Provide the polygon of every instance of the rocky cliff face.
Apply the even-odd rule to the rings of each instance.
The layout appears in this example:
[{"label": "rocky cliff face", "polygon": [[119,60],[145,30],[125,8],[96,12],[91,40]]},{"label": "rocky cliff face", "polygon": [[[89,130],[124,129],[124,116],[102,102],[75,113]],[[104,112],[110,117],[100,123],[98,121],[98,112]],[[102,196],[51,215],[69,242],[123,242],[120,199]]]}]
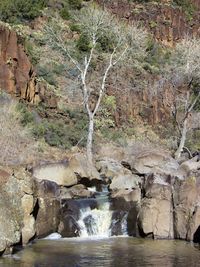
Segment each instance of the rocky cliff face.
[{"label": "rocky cliff face", "polygon": [[[140,4],[135,1],[115,1],[117,0],[106,1],[98,0],[97,2],[121,18],[129,22],[136,21],[140,23],[151,32],[157,41],[167,47],[172,47],[186,35],[196,36],[200,36],[200,25],[199,21],[200,15],[200,1],[198,0],[191,1],[195,7],[193,12],[189,14],[181,8],[172,5],[171,1],[164,0],[159,3],[152,1],[152,2]],[[148,90],[143,86],[142,90],[135,90],[134,84],[130,90],[131,84],[126,84],[127,77],[133,76],[133,81],[136,77],[135,73],[128,74],[122,82],[117,81],[117,86],[120,87],[119,93],[115,88],[112,87],[112,82],[110,82],[109,89],[109,93],[116,96],[118,108],[115,115],[116,121],[118,125],[128,120],[139,116],[143,119],[145,119],[151,124],[155,124],[165,122],[169,120],[171,112],[170,108],[173,95],[170,88],[166,88],[162,94],[152,93],[151,85],[154,78],[153,77],[146,77],[145,79],[149,81]]]},{"label": "rocky cliff face", "polygon": [[13,95],[18,96],[32,103],[38,103],[40,100],[40,89],[36,84],[35,77],[32,65],[25,51],[23,46],[20,42],[20,39],[15,32],[11,30],[3,25],[0,25],[0,89],[4,90]]},{"label": "rocky cliff face", "polygon": [[114,14],[128,21],[138,21],[154,35],[156,39],[166,45],[172,46],[176,42],[181,39],[188,34],[195,36],[200,34],[199,18],[200,10],[200,0],[195,0],[191,1],[194,7],[194,12],[188,11],[189,13],[181,8],[172,5],[171,1],[166,0],[160,1],[161,3],[154,2],[154,1],[147,3],[139,4],[134,1],[134,3],[130,3],[130,1],[118,1],[112,0],[105,4],[102,0],[96,1],[101,5],[105,6]]}]

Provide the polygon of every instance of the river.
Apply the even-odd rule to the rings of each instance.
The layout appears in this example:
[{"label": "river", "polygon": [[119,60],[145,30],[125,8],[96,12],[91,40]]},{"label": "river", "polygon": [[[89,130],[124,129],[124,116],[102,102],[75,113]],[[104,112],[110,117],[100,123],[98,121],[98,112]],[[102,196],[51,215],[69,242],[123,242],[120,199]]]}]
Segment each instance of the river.
[{"label": "river", "polygon": [[182,241],[164,240],[152,240],[129,237],[113,237],[102,239],[82,238],[73,238],[53,240],[39,240],[23,250],[20,251],[12,256],[6,257],[0,259],[0,267],[72,267],[127,267],[131,266],[135,267],[139,266],[174,267],[187,267],[200,266],[200,251],[199,246],[195,246],[191,243]]}]

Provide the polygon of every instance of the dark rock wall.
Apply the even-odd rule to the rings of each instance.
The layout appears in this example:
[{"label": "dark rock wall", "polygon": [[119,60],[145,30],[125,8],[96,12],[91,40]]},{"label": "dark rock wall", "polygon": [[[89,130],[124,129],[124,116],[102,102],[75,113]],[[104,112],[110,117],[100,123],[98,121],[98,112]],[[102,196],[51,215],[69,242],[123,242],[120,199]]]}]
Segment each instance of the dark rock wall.
[{"label": "dark rock wall", "polygon": [[106,2],[101,0],[96,1],[101,5],[105,4],[103,5],[107,8],[114,14],[128,21],[139,21],[154,34],[155,38],[163,43],[167,45],[172,45],[179,40],[183,38],[186,34],[190,34],[195,36],[200,34],[200,15],[200,0],[194,0],[192,1],[196,8],[195,12],[189,18],[186,14],[181,8],[175,7],[168,1],[164,0],[159,4],[155,2],[144,4],[139,4],[135,2],[131,3],[125,0],[121,1],[116,1],[114,0]]},{"label": "dark rock wall", "polygon": [[[166,46],[172,47],[179,41],[187,35],[196,36],[200,36],[200,1],[196,0],[192,1],[196,7],[196,10],[192,16],[188,17],[184,11],[180,8],[174,7],[170,4],[170,1],[164,1],[160,4],[155,2],[153,3],[139,4],[135,1],[131,3],[125,0],[121,1],[112,0],[108,1],[96,0],[99,4],[106,7],[112,13],[125,20],[128,22],[136,21],[142,24],[144,28],[151,32],[157,41]],[[153,83],[153,76],[143,77],[142,79],[149,81],[148,89],[143,89],[147,86],[142,86],[139,90],[133,86],[130,89],[130,84],[125,84],[128,82],[123,77],[132,77],[133,81],[138,76],[132,72],[130,73],[122,74],[122,80],[113,85],[113,81],[109,82],[108,90],[110,95],[115,95],[117,100],[117,110],[115,114],[116,123],[119,125],[128,120],[138,117],[145,119],[151,124],[163,123],[170,119],[171,113],[170,108],[173,95],[170,87],[166,88],[162,94],[153,94],[151,87]],[[121,89],[116,91],[116,86]]]}]

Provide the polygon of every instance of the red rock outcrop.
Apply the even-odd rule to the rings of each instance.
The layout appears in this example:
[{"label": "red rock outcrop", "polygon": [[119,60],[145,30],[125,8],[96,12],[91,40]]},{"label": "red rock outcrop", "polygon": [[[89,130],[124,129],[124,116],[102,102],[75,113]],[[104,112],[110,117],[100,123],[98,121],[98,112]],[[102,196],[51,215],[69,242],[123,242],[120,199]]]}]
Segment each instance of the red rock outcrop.
[{"label": "red rock outcrop", "polygon": [[192,0],[191,2],[194,6],[194,12],[190,11],[186,12],[180,7],[173,6],[170,0],[164,0],[159,3],[153,2],[141,4],[136,3],[136,1],[133,3],[129,3],[131,2],[126,0],[120,1],[116,1],[114,0],[110,1],[106,4],[101,0],[97,0],[98,3],[105,6],[114,14],[128,21],[138,21],[154,35],[156,39],[164,44],[169,46],[173,46],[175,42],[181,40],[184,36],[188,34],[193,36],[200,35],[200,0]]},{"label": "red rock outcrop", "polygon": [[41,98],[40,94],[41,86],[37,85],[33,68],[31,63],[27,55],[23,46],[24,45],[20,43],[20,39],[15,32],[11,30],[3,25],[0,25],[0,88],[10,94],[17,96],[34,104],[40,102]]}]

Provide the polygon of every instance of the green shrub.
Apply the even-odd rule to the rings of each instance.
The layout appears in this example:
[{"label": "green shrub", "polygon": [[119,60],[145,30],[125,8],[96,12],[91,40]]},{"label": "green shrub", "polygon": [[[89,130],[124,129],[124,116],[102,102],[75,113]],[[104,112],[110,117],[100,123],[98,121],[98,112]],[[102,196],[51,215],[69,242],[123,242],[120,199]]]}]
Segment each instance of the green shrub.
[{"label": "green shrub", "polygon": [[158,26],[156,21],[153,21],[153,20],[149,22],[149,25],[151,29],[156,28]]},{"label": "green shrub", "polygon": [[46,124],[47,123],[39,123],[41,124],[37,124],[32,127],[32,132],[33,136],[37,139],[43,138],[45,136],[47,127]]},{"label": "green shrub", "polygon": [[167,48],[158,43],[151,38],[150,37],[147,52],[147,56],[144,62],[143,63],[143,68],[149,72],[153,74],[157,74],[162,70],[166,63],[168,63],[170,59],[170,49]]},{"label": "green shrub", "polygon": [[87,35],[83,34],[82,33],[77,41],[77,47],[79,51],[84,52],[88,52],[90,50],[90,46],[89,37],[88,39]]},{"label": "green shrub", "polygon": [[20,121],[23,126],[25,126],[34,122],[34,114],[30,111],[28,109],[25,104],[21,103],[20,103],[17,105],[17,109],[20,113],[21,114]]},{"label": "green shrub", "polygon": [[52,65],[52,70],[56,75],[60,76],[64,73],[65,69],[65,68],[64,64],[56,63],[58,62],[53,62]]},{"label": "green shrub", "polygon": [[119,144],[123,143],[123,141],[121,141],[126,139],[126,136],[123,130],[121,129],[114,129],[106,127],[102,127],[101,130],[101,134],[103,138],[109,141],[111,141],[115,142]]},{"label": "green shrub", "polygon": [[81,9],[82,5],[82,0],[68,0],[68,5],[69,3],[70,8],[75,9]]},{"label": "green shrub", "polygon": [[196,9],[193,3],[189,0],[173,0],[173,1],[175,4],[176,5],[182,8],[182,9],[185,13],[188,20],[192,20],[194,13],[196,10]]},{"label": "green shrub", "polygon": [[54,85],[55,87],[56,83],[56,78],[53,72],[46,65],[44,66],[38,65],[36,71],[38,76],[43,78],[45,80],[51,85]]},{"label": "green shrub", "polygon": [[13,23],[22,21],[23,20],[31,20],[40,15],[41,14],[41,10],[47,5],[48,0],[36,0],[38,1],[32,0],[14,0],[16,1],[10,0],[4,0],[0,2],[0,19],[4,21]]},{"label": "green shrub", "polygon": [[108,52],[112,52],[115,44],[113,39],[109,36],[103,35],[99,38],[98,43],[98,49],[101,51]]},{"label": "green shrub", "polygon": [[56,71],[54,74],[54,71],[51,65],[52,64],[46,64],[44,65],[38,65],[36,69],[36,71],[38,76],[43,78],[45,80],[51,85],[57,86],[56,85],[56,75],[55,77]]},{"label": "green shrub", "polygon": [[70,13],[70,11],[74,9],[79,9],[77,10],[81,9],[82,5],[82,0],[69,0],[65,1],[62,1],[63,5],[64,6],[60,9],[59,13],[61,17],[65,20],[69,20],[71,18]]},{"label": "green shrub", "polygon": [[[103,35],[98,39],[97,48],[99,52],[112,52],[114,47],[114,42],[115,40],[110,36]],[[77,48],[82,52],[87,52],[91,49],[91,45],[89,41],[89,39],[87,35],[83,33],[81,33],[79,38],[77,42]],[[81,32],[80,27],[79,29],[77,24],[76,26],[76,29],[78,29],[78,32]]]},{"label": "green shrub", "polygon": [[96,129],[107,128],[114,128],[115,126],[115,122],[113,114],[116,109],[116,100],[115,96],[111,96],[105,95],[102,101],[102,104],[98,112],[97,116],[95,120],[95,125]]},{"label": "green shrub", "polygon": [[103,99],[103,104],[108,110],[112,112],[116,110],[116,97],[112,95],[111,96],[105,95]]},{"label": "green shrub", "polygon": [[191,151],[193,152],[199,150],[200,150],[200,130],[195,130],[188,132],[188,138],[187,138],[185,146]]},{"label": "green shrub", "polygon": [[72,23],[68,26],[70,26],[70,30],[76,32],[80,33],[81,32],[80,27],[79,25],[75,23]]},{"label": "green shrub", "polygon": [[24,44],[25,50],[28,55],[29,56],[31,61],[33,65],[35,65],[39,62],[40,56],[40,54],[38,48],[36,48],[36,47],[33,43],[28,40],[25,40]]},{"label": "green shrub", "polygon": [[46,142],[50,145],[62,148],[69,148],[78,144],[79,142],[79,145],[84,145],[86,139],[83,137],[86,137],[86,133],[82,128],[75,124],[76,125],[66,125],[62,123],[64,122],[49,122],[47,125],[44,137]]},{"label": "green shrub", "polygon": [[[83,113],[77,110],[67,110],[67,109],[62,111],[64,115],[63,119],[57,120],[53,120],[44,119],[38,124],[32,124],[32,133],[35,139],[39,139],[43,138],[50,146],[55,146],[61,148],[67,149],[78,144],[80,146],[85,146],[87,134],[87,128],[88,122],[86,114]],[[70,123],[66,123],[64,119],[65,119],[68,115],[70,119]]]},{"label": "green shrub", "polygon": [[46,64],[42,65],[43,64],[38,64],[36,67],[37,76],[40,77],[41,77],[45,80],[51,85],[56,86],[57,83],[56,78],[58,76],[64,75],[63,74],[65,70],[65,66],[62,64],[58,63],[54,61],[50,61],[52,62],[47,62]]},{"label": "green shrub", "polygon": [[60,11],[59,13],[63,20],[64,19],[65,20],[69,20],[70,18],[70,14],[69,9],[67,5],[65,5]]}]

